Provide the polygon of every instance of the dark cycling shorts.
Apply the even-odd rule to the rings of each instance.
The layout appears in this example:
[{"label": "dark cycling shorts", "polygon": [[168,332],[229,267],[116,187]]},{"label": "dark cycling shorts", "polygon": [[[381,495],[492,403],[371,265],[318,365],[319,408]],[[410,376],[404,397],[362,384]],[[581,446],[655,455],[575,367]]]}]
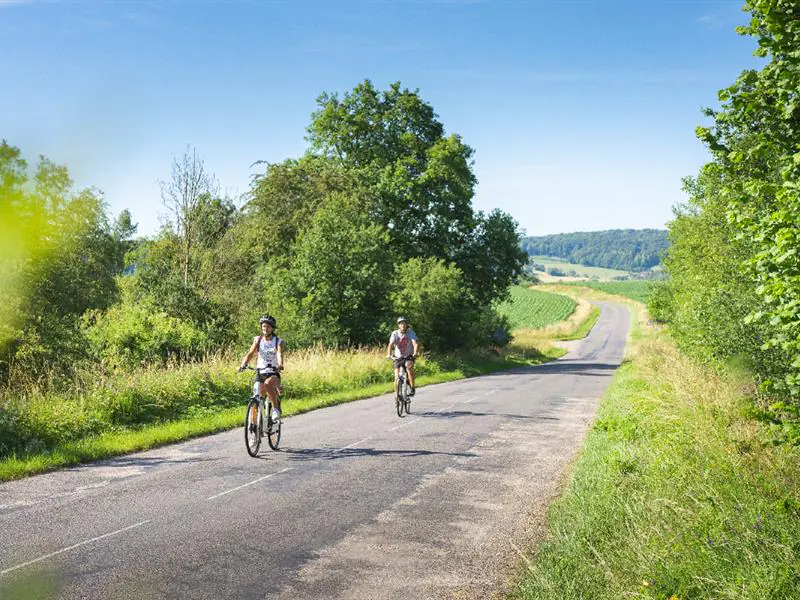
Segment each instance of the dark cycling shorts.
[{"label": "dark cycling shorts", "polygon": [[262,370],[264,371],[259,371],[258,376],[259,381],[263,383],[269,378],[274,376],[277,377],[279,384],[280,382],[280,375],[278,371],[270,370]]},{"label": "dark cycling shorts", "polygon": [[407,356],[409,357],[395,358],[394,361],[394,367],[396,368],[400,368],[401,364],[404,362],[413,363],[415,359],[411,356]]}]

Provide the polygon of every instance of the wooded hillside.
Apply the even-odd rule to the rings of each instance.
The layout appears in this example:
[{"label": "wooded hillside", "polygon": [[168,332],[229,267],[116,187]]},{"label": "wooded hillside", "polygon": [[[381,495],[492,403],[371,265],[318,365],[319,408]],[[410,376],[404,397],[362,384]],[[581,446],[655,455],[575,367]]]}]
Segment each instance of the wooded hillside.
[{"label": "wooded hillside", "polygon": [[668,245],[667,230],[645,229],[640,230],[625,229],[591,232],[578,232],[525,238],[522,243],[522,248],[531,256],[551,256],[565,259],[572,263],[630,271],[643,271],[658,265]]}]

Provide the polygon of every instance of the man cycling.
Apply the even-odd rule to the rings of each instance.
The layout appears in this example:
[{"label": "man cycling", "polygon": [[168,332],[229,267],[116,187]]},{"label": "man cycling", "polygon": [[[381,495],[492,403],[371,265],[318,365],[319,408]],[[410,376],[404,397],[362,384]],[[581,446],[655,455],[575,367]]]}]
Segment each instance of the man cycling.
[{"label": "man cycling", "polygon": [[277,422],[280,418],[280,371],[284,369],[283,350],[283,340],[273,333],[276,327],[276,320],[272,315],[260,316],[260,323],[262,334],[254,338],[252,346],[242,360],[242,364],[238,371],[243,371],[256,353],[258,354],[257,368],[260,385],[260,393],[262,398],[267,394],[273,407],[272,420]]},{"label": "man cycling", "polygon": [[419,351],[417,336],[409,327],[408,319],[404,316],[401,316],[397,319],[398,329],[392,332],[390,338],[387,348],[387,358],[391,358],[393,349],[394,351],[395,393],[399,393],[398,385],[401,365],[404,360],[405,362],[410,386],[409,395],[415,396],[415,388],[414,369],[413,362]]}]

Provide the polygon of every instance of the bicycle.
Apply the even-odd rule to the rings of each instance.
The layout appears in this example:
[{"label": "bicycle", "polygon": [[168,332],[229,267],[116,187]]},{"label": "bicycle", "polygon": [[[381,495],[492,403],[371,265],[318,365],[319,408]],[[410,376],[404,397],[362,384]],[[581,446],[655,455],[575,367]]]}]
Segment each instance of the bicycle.
[{"label": "bicycle", "polygon": [[400,371],[397,384],[397,391],[395,398],[396,409],[398,417],[402,417],[404,412],[410,414],[411,397],[409,391],[408,375],[406,365],[407,361],[413,361],[412,357],[405,357],[398,359],[391,357],[388,360],[398,360],[400,363]]},{"label": "bicycle", "polygon": [[[260,383],[259,376],[262,371],[275,372],[271,365],[267,365],[267,369],[255,369],[249,366],[245,368],[256,372],[253,385],[253,393],[247,406],[245,417],[245,425],[244,430],[246,447],[250,457],[256,457],[261,443],[261,439],[266,435],[269,446],[272,450],[277,451],[279,445],[281,433],[281,418],[274,422],[272,416],[272,402],[267,398],[262,397],[260,393]],[[266,430],[264,426],[264,416],[266,412]],[[279,395],[283,390],[279,389]]]}]

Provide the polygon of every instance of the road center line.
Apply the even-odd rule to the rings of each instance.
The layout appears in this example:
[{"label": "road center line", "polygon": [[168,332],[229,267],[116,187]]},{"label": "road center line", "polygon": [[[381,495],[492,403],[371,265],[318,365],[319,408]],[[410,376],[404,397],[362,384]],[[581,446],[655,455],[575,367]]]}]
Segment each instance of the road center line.
[{"label": "road center line", "polygon": [[441,408],[435,411],[433,411],[433,414],[435,414],[443,411],[448,410],[454,407],[455,405],[455,403],[452,404],[446,407]]},{"label": "road center line", "polygon": [[464,401],[465,404],[471,403],[473,401],[479,399],[479,397],[473,397],[469,399]]},{"label": "road center line", "polygon": [[130,526],[87,540],[78,543],[21,564],[0,571],[0,575],[3,575],[13,571],[47,559],[84,545],[92,543],[108,537],[113,536],[148,523],[151,520],[146,520]]},{"label": "road center line", "polygon": [[499,389],[494,389],[485,393],[486,396],[492,395],[500,391]]},{"label": "road center line", "polygon": [[395,431],[401,428],[419,421],[419,419],[415,419],[411,421],[407,421],[402,424],[395,427],[389,429],[388,431]]},{"label": "road center line", "polygon": [[368,437],[361,440],[359,441],[335,450],[333,450],[334,453],[337,452],[347,449],[362,443],[370,439],[370,437]]},{"label": "road center line", "polygon": [[292,469],[290,468],[286,468],[278,472],[267,475],[245,484],[236,487],[212,496],[206,499],[208,501],[212,500],[235,491],[262,481],[275,475],[283,473]]}]

